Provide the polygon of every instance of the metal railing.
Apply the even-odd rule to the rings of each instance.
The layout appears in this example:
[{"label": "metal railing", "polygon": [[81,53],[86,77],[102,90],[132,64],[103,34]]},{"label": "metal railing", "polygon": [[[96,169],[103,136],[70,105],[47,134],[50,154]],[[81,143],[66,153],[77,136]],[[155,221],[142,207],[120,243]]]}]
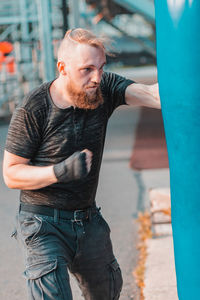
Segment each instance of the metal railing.
[{"label": "metal railing", "polygon": [[[0,53],[0,116],[9,114],[18,103],[22,100],[24,95],[43,81],[48,80],[48,76],[54,77],[54,57],[52,47],[56,48],[58,40],[62,38],[63,33],[62,26],[62,13],[61,8],[63,0],[35,0],[31,1],[27,0],[12,0],[8,1],[0,0],[0,44],[4,41],[8,41],[13,49],[7,53]],[[12,71],[11,68],[11,59],[12,61]]]}]

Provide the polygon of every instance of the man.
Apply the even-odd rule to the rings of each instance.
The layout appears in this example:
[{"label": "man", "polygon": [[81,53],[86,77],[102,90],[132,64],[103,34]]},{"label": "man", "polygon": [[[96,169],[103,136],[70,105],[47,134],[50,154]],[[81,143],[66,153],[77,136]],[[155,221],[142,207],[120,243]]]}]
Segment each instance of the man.
[{"label": "man", "polygon": [[115,108],[122,104],[135,105],[142,105],[156,108],[160,108],[158,85],[147,86],[133,82],[115,74],[103,72],[103,68],[106,62],[106,52],[104,41],[86,30],[79,28],[67,32],[58,51],[58,60],[57,64],[59,75],[54,81],[43,84],[28,95],[21,106],[17,108],[12,118],[8,134],[5,151],[3,168],[4,178],[8,187],[21,190],[16,236],[24,248],[26,269],[24,273],[27,279],[29,299],[59,300],[63,299],[68,300],[72,299],[67,268],[76,277],[85,299],[102,300],[119,299],[122,283],[121,271],[112,251],[109,227],[96,206],[95,199],[106,131],[107,122]]}]

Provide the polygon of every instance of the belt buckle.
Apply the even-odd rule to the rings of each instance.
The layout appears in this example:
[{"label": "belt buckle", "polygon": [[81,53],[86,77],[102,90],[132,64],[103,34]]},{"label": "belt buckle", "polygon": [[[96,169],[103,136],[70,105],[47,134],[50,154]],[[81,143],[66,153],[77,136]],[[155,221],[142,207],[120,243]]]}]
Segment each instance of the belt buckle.
[{"label": "belt buckle", "polygon": [[82,222],[82,219],[79,218],[78,220],[77,213],[81,212],[85,212],[82,210],[75,210],[74,213],[74,222]]}]

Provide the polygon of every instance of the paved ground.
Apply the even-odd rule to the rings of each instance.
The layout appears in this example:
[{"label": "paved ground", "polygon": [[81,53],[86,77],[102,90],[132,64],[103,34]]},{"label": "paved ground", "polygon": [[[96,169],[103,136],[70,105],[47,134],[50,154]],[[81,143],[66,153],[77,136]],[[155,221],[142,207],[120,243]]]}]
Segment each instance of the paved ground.
[{"label": "paved ground", "polygon": [[[138,191],[136,178],[133,171],[129,169],[128,165],[134,139],[134,131],[139,115],[139,110],[131,108],[123,108],[114,113],[109,125],[104,156],[97,195],[97,204],[102,207],[102,211],[105,217],[110,224],[114,250],[122,269],[124,280],[124,285],[121,297],[122,300],[137,299],[137,289],[135,285],[132,273],[135,267],[137,260],[137,253],[136,249],[137,237],[137,226],[134,222],[134,218],[137,214],[138,206]],[[23,267],[21,260],[21,253],[17,245],[15,240],[10,238],[11,233],[13,228],[15,212],[18,204],[18,191],[10,190],[4,185],[2,177],[0,177],[1,203],[0,219],[1,233],[1,238],[0,257],[1,261],[0,268],[0,299],[26,300],[25,283],[21,275]],[[0,159],[2,163],[3,147],[7,131],[7,126],[0,125],[0,142],[1,146]],[[75,300],[83,299],[76,285],[72,280],[72,288]]]}]

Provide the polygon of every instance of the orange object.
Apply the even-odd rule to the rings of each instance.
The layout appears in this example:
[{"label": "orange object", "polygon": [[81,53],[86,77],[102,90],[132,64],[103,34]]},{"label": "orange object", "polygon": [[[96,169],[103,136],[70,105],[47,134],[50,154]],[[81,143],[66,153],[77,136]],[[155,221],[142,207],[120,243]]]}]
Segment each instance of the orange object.
[{"label": "orange object", "polygon": [[2,41],[4,42],[0,42],[0,52],[1,52],[5,54],[6,54],[10,53],[13,49],[13,47],[11,43],[6,41]]},{"label": "orange object", "polygon": [[0,72],[2,69],[3,64],[6,65],[6,71],[11,74],[15,72],[15,64],[14,57],[12,56],[8,56],[6,55],[13,51],[13,47],[11,43],[6,41],[2,41],[4,42],[0,42]]}]

